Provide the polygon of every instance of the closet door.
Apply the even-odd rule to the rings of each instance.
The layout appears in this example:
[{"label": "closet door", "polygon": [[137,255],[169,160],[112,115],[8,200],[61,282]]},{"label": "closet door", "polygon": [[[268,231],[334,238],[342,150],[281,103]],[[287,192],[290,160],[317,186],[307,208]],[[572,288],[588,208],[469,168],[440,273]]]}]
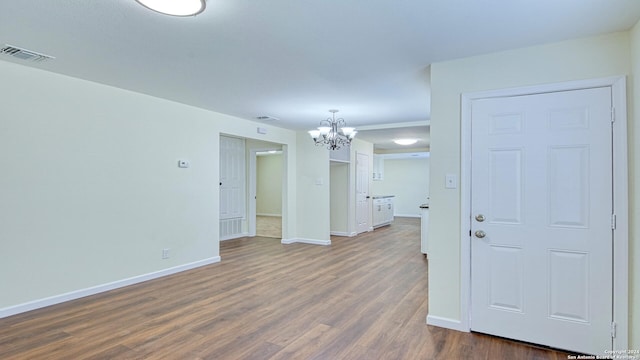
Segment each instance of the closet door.
[{"label": "closet door", "polygon": [[221,135],[220,140],[220,232],[221,240],[242,236],[243,234],[242,228],[243,222],[246,218],[246,171],[245,140]]}]

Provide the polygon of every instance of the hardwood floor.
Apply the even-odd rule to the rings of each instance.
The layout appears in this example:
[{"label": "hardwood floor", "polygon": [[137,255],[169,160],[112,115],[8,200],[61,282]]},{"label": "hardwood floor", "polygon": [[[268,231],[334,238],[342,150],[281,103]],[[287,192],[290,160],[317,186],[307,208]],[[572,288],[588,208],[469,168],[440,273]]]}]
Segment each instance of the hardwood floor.
[{"label": "hardwood floor", "polygon": [[425,325],[427,303],[427,262],[420,253],[419,236],[419,219],[398,218],[394,224],[354,238],[333,237],[331,246],[297,244],[283,245],[275,238],[245,238],[221,242],[222,262],[182,273],[0,320],[0,359],[567,359],[568,354],[480,334],[458,332]]}]

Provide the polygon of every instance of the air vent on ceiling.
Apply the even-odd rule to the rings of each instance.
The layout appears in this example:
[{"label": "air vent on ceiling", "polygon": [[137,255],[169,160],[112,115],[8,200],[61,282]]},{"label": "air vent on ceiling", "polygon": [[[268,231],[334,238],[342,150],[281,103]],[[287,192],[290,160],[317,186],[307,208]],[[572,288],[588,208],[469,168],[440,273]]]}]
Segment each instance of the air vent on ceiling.
[{"label": "air vent on ceiling", "polygon": [[280,119],[271,116],[265,115],[261,116],[257,116],[256,119],[263,121],[275,121]]},{"label": "air vent on ceiling", "polygon": [[27,61],[36,62],[41,62],[53,59],[55,59],[55,57],[43,54],[33,51],[29,50],[6,44],[0,49],[0,53],[6,55],[12,56],[19,59]]}]

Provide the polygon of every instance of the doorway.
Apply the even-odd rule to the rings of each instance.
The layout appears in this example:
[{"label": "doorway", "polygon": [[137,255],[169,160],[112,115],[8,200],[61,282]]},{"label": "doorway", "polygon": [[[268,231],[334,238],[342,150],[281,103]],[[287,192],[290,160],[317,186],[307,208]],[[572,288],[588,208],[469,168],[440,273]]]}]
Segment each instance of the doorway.
[{"label": "doorway", "polygon": [[273,149],[258,151],[252,151],[255,155],[255,191],[254,195],[255,205],[255,236],[275,238],[282,239],[282,190],[283,158],[281,150]]},{"label": "doorway", "polygon": [[[467,94],[463,95],[462,126],[463,151],[461,180],[462,192],[462,247],[462,269],[461,307],[463,328],[585,353],[601,354],[605,350],[626,348],[628,344],[627,290],[628,268],[626,257],[628,247],[627,208],[626,111],[624,78],[609,78],[520,89]],[[612,108],[622,118],[614,118]],[[544,108],[543,115],[533,113]]]}]

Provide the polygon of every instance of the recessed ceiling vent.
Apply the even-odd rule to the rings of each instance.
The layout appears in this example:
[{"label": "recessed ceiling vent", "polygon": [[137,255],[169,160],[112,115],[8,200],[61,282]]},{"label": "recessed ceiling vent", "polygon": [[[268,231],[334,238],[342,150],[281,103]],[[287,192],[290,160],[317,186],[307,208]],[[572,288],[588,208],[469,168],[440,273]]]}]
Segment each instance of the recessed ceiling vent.
[{"label": "recessed ceiling vent", "polygon": [[271,116],[265,115],[261,115],[263,116],[257,116],[256,119],[263,121],[275,121],[280,119]]},{"label": "recessed ceiling vent", "polygon": [[36,62],[41,62],[50,60],[55,58],[55,57],[43,54],[33,51],[29,50],[6,44],[0,51],[1,54],[6,55],[12,56],[19,59],[27,61]]}]

